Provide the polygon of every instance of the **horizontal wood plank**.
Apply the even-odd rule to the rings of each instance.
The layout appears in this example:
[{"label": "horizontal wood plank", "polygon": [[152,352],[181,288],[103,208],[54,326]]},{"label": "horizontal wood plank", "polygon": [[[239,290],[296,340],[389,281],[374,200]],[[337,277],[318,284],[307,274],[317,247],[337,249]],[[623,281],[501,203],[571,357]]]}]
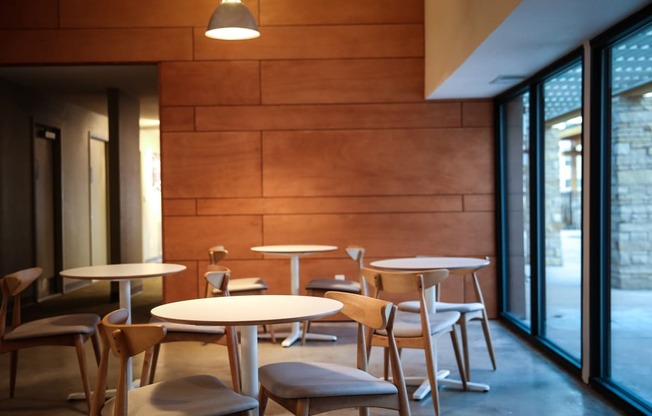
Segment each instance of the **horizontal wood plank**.
[{"label": "horizontal wood plank", "polygon": [[493,188],[493,167],[487,155],[494,149],[491,129],[423,129],[416,130],[334,131],[267,132],[263,133],[263,193],[265,197],[314,196],[376,196],[483,193]]},{"label": "horizontal wood plank", "polygon": [[399,57],[411,57],[424,58],[424,36],[422,24],[400,24],[394,25],[309,26],[278,26],[260,27],[262,35],[258,38],[241,42],[221,42],[205,37],[203,28],[196,28],[194,32],[195,60],[200,60],[295,59],[372,58]]},{"label": "horizontal wood plank", "polygon": [[365,245],[369,256],[380,258],[407,257],[422,254],[426,248],[434,254],[450,256],[467,256],[473,253],[485,253],[479,255],[494,255],[494,214],[490,212],[456,213],[448,213],[359,214],[337,215],[281,215],[264,217],[265,244],[328,244],[344,247],[353,243]]},{"label": "horizontal wood plank", "polygon": [[[464,211],[495,211],[495,195],[493,194],[475,195],[464,195],[463,199]],[[487,189],[488,193],[489,192],[493,192],[493,189]]]},{"label": "horizontal wood plank", "polygon": [[424,22],[424,0],[340,0],[318,1],[294,0],[260,0],[260,21],[262,25],[282,25],[307,24],[312,25],[335,24],[349,24],[402,23]]},{"label": "horizontal wood plank", "polygon": [[93,63],[146,63],[176,60],[192,60],[192,29],[169,28],[135,29],[124,29],[105,29],[6,31],[0,31],[0,38],[11,41],[0,42],[0,63],[22,64]]},{"label": "horizontal wood plank", "polygon": [[164,133],[161,147],[162,163],[167,167],[162,179],[163,194],[164,198],[233,197],[257,197],[261,195],[260,133],[254,132],[219,132],[217,133]]},{"label": "horizontal wood plank", "polygon": [[56,28],[59,26],[58,9],[59,0],[22,0],[18,1],[0,1],[0,29],[43,29]]},{"label": "horizontal wood plank", "polygon": [[260,103],[259,74],[259,63],[250,61],[229,61],[227,62],[176,62],[164,63],[160,65],[160,82],[162,86],[159,92],[161,105],[165,106],[204,105],[243,105]]},{"label": "horizontal wood plank", "polygon": [[162,216],[180,216],[197,215],[197,203],[195,199],[176,199],[164,198],[162,205]]},{"label": "horizontal wood plank", "polygon": [[237,198],[197,199],[197,215],[234,215],[238,214],[255,215],[292,214],[320,214],[329,213],[334,214],[395,212],[462,212],[462,195],[437,195],[436,196],[356,197],[325,197],[303,198]]},{"label": "horizontal wood plank", "polygon": [[[210,17],[219,4],[218,0],[140,0],[136,1],[130,0],[59,0],[60,6],[60,19],[62,28],[109,28],[132,27],[190,27],[194,26],[205,27],[209,21]],[[258,13],[258,0],[242,0],[256,17]]]},{"label": "horizontal wood plank", "polygon": [[224,245],[230,252],[239,253],[240,258],[260,258],[259,254],[249,251],[251,247],[261,245],[262,218],[258,216],[212,216],[194,217],[171,216],[163,218],[163,237],[166,242],[163,255],[166,261],[208,260],[208,248],[218,245]]},{"label": "horizontal wood plank", "polygon": [[163,132],[188,131],[195,131],[195,114],[194,107],[160,107],[160,118],[162,121],[159,129]]},{"label": "horizontal wood plank", "polygon": [[307,130],[408,128],[461,127],[461,104],[457,102],[421,102],[419,103],[370,104],[285,105],[197,107],[195,111],[196,117],[196,127],[197,131],[232,130]]},{"label": "horizontal wood plank", "polygon": [[493,103],[490,101],[468,101],[463,103],[462,110],[463,127],[493,127]]},{"label": "horizontal wood plank", "polygon": [[424,63],[423,59],[405,58],[407,59],[374,59],[292,60],[262,61],[261,66],[261,98],[263,104],[332,103],[414,102],[423,100],[423,89]]}]

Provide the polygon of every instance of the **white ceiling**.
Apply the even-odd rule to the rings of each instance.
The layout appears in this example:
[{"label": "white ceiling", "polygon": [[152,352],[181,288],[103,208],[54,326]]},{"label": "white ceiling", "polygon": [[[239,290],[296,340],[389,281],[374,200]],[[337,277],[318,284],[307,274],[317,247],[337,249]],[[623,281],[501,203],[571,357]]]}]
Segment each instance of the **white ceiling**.
[{"label": "white ceiling", "polygon": [[527,78],[567,54],[610,27],[652,2],[648,0],[523,0],[505,20],[444,83],[431,94],[427,99],[470,98],[481,98],[494,97],[520,82],[518,78],[510,82],[491,83],[500,76]]},{"label": "white ceiling", "polygon": [[[634,12],[649,4],[652,0],[523,0],[512,13],[436,91],[428,99],[483,98],[493,97],[518,83],[518,79],[501,83],[492,83],[498,76],[509,76],[528,77]],[[110,66],[99,66],[0,67],[0,78],[5,78],[52,94],[102,114],[106,114],[105,89],[115,87],[141,100],[141,117],[158,119],[158,85],[156,65]]]}]

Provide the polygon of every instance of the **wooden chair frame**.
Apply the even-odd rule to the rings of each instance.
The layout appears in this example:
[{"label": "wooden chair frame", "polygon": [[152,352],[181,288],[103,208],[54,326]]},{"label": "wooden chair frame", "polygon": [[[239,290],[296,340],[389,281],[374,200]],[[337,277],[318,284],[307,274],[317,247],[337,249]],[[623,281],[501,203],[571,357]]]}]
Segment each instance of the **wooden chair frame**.
[{"label": "wooden chair frame", "polygon": [[35,267],[18,271],[8,275],[0,280],[2,288],[2,303],[0,307],[0,354],[10,352],[10,397],[14,398],[15,392],[18,363],[18,353],[20,349],[45,346],[68,346],[75,347],[86,401],[90,408],[90,403],[91,392],[87,366],[84,349],[85,342],[90,339],[92,344],[96,360],[99,365],[100,358],[100,344],[99,337],[96,331],[87,334],[80,332],[57,335],[49,335],[11,340],[4,339],[8,333],[7,327],[8,301],[13,298],[12,320],[11,327],[13,331],[24,323],[21,320],[21,293],[31,285],[42,273],[42,268]]},{"label": "wooden chair frame", "polygon": [[[427,373],[430,385],[433,404],[436,416],[440,414],[440,409],[437,376],[436,338],[449,332],[458,368],[464,389],[466,389],[466,378],[454,322],[445,330],[432,334],[430,330],[431,326],[430,316],[426,304],[426,289],[437,285],[447,278],[449,271],[444,269],[412,272],[391,271],[363,268],[362,274],[368,285],[374,289],[373,298],[380,298],[386,294],[394,294],[405,295],[411,293],[417,293],[420,306],[421,335],[413,337],[395,336],[399,350],[405,348],[424,350],[425,354]],[[386,348],[388,341],[386,336],[375,331],[371,335],[370,347],[377,346]],[[385,377],[390,376],[387,372],[387,366],[385,363]]]}]

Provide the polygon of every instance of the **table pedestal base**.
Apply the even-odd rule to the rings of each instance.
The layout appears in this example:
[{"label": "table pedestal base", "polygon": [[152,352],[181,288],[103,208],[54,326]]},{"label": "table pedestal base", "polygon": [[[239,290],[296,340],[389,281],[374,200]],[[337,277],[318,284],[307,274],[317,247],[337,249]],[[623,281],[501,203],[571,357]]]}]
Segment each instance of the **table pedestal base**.
[{"label": "table pedestal base", "polygon": [[[292,346],[295,342],[301,339],[303,332],[301,328],[301,324],[297,322],[292,323],[292,327],[290,332],[275,332],[275,338],[285,338],[281,343],[283,347],[288,347]],[[306,340],[323,341],[328,341],[332,342],[337,341],[337,336],[332,335],[311,333],[310,332],[306,334]],[[272,334],[258,334],[258,338],[263,339],[270,339]]]},{"label": "table pedestal base", "polygon": [[[412,396],[413,400],[421,400],[427,396],[431,391],[431,387],[428,379],[412,377],[405,377],[406,384],[412,386],[418,385],[419,386]],[[464,389],[462,381],[448,378],[450,374],[450,370],[440,370],[437,374],[437,382],[439,386],[459,388],[460,389]],[[481,383],[467,382],[467,386],[466,390],[469,391],[488,392],[490,389],[489,385]]]}]

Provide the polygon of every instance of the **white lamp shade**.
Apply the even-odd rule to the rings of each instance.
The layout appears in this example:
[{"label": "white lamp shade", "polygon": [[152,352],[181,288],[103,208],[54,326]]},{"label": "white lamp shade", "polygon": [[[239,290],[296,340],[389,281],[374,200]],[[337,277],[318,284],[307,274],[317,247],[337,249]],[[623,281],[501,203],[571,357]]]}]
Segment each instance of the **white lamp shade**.
[{"label": "white lamp shade", "polygon": [[258,26],[253,16],[246,6],[239,1],[227,0],[223,0],[210,18],[205,35],[210,38],[226,40],[240,40],[257,38],[261,35],[258,30]]}]

